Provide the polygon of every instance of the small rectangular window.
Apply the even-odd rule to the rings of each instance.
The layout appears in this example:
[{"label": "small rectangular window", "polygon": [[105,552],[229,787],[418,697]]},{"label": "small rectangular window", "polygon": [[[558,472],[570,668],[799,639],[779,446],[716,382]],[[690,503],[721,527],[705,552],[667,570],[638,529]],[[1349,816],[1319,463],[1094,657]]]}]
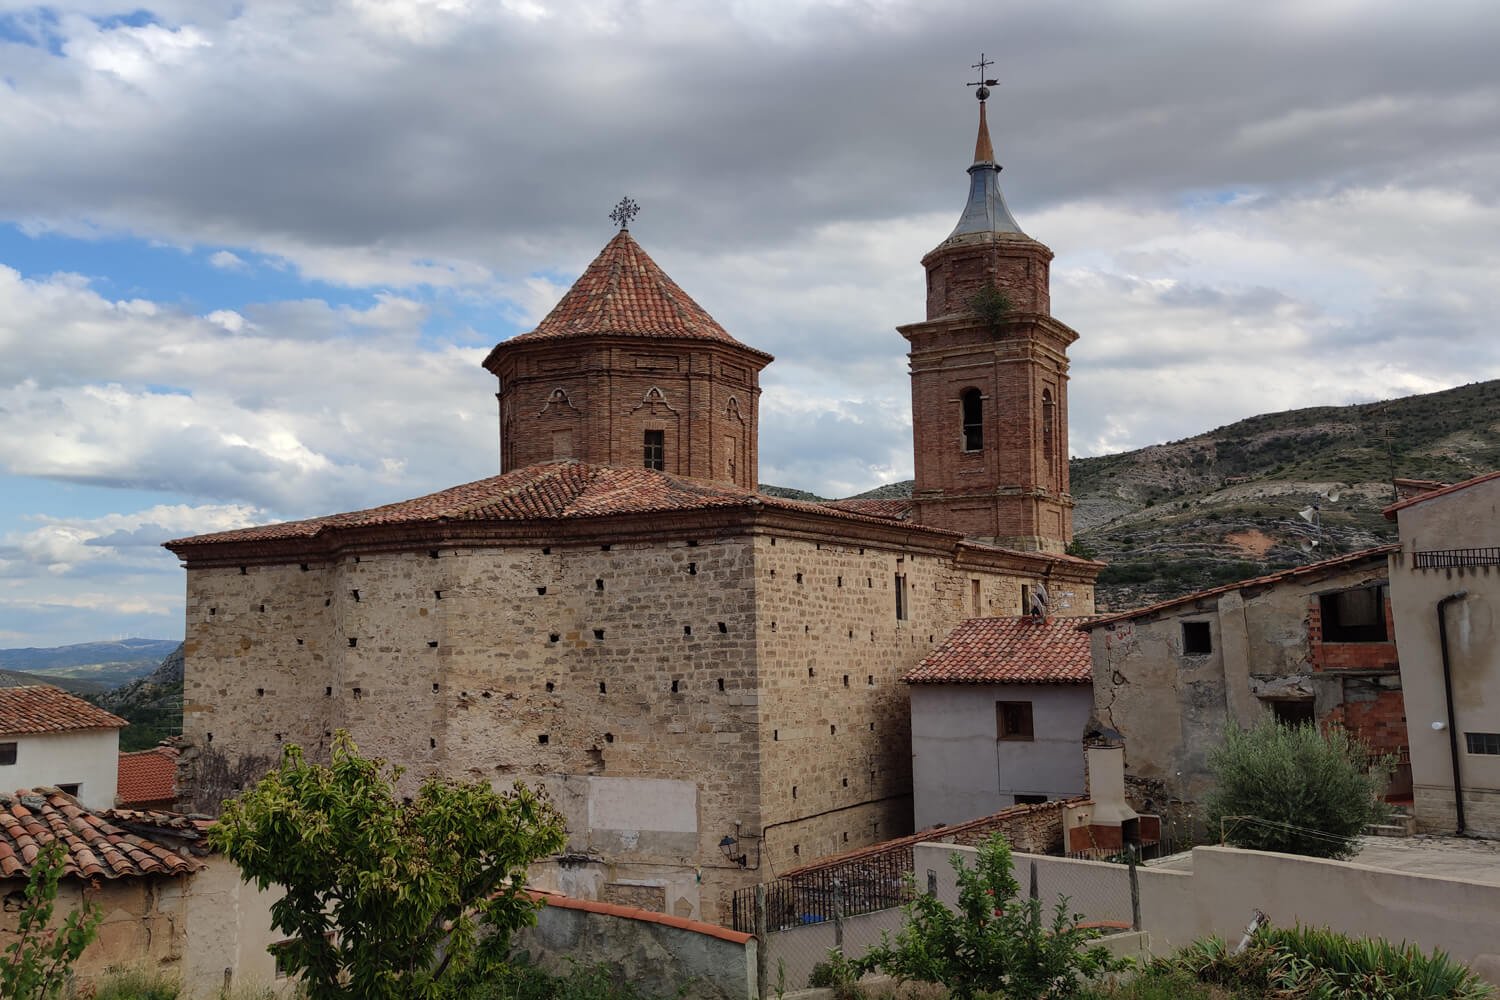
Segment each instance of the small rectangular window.
[{"label": "small rectangular window", "polygon": [[1020,588],[1020,609],[1019,614],[1023,615],[1027,615],[1031,614],[1031,589],[1029,585],[1022,584]]},{"label": "small rectangular window", "polygon": [[78,796],[81,785],[78,783],[65,783],[57,785],[58,789],[63,792],[76,798]]},{"label": "small rectangular window", "polygon": [[1321,616],[1322,636],[1323,642],[1388,642],[1384,610],[1384,586],[1375,586],[1331,594],[1321,595],[1319,599]]},{"label": "small rectangular window", "polygon": [[1183,655],[1206,655],[1213,652],[1211,625],[1206,621],[1182,623],[1182,649]]},{"label": "small rectangular window", "polygon": [[1466,732],[1465,737],[1468,754],[1500,755],[1500,733]]},{"label": "small rectangular window", "polygon": [[895,614],[898,621],[907,621],[906,578],[905,574],[897,573],[894,578],[895,602]]},{"label": "small rectangular window", "polygon": [[1041,794],[1031,794],[1023,793],[1014,795],[1014,804],[1018,805],[1027,804],[1045,804],[1048,800],[1048,796]]},{"label": "small rectangular window", "polygon": [[664,430],[645,430],[644,435],[644,467],[651,470],[664,471],[665,466],[664,453]]},{"label": "small rectangular window", "polygon": [[1269,702],[1274,718],[1283,725],[1294,726],[1315,723],[1314,701],[1310,699],[1299,699],[1297,700],[1277,700]]},{"label": "small rectangular window", "polygon": [[17,754],[18,744],[15,742],[5,742],[0,744],[0,765],[14,765],[17,760]]},{"label": "small rectangular window", "polygon": [[1004,741],[1034,741],[1032,710],[1032,702],[996,702],[997,740]]},{"label": "small rectangular window", "polygon": [[977,579],[971,579],[971,616],[976,618],[981,616],[981,581]]}]

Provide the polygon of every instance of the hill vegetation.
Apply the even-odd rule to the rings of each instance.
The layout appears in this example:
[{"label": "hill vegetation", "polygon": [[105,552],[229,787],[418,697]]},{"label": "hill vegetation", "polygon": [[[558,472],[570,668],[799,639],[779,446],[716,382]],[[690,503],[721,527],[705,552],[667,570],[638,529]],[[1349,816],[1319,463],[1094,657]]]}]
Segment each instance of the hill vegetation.
[{"label": "hill vegetation", "polygon": [[[1071,487],[1076,503],[1074,553],[1107,562],[1096,599],[1100,610],[1120,610],[1394,540],[1394,525],[1380,513],[1393,499],[1392,479],[1407,478],[1455,482],[1500,468],[1500,380],[1380,402],[1262,414],[1179,441],[1070,462]],[[911,480],[860,493],[859,498],[910,497]]]},{"label": "hill vegetation", "polygon": [[[131,639],[89,642],[56,647],[0,649],[0,669],[25,673],[42,673],[54,678],[64,678],[90,685],[96,690],[111,688],[150,673],[179,645],[177,640]],[[55,683],[51,680],[39,680],[35,683]]]},{"label": "hill vegetation", "polygon": [[153,672],[112,690],[93,695],[88,699],[101,707],[127,720],[131,724],[120,734],[120,751],[127,752],[152,748],[164,739],[182,733],[182,716],[184,659],[182,643],[178,643]]}]

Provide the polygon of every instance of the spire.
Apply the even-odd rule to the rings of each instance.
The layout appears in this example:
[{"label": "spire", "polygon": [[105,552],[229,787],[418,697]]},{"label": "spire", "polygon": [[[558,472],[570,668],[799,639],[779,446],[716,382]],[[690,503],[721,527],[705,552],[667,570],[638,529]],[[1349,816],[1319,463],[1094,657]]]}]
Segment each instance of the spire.
[{"label": "spire", "polygon": [[986,119],[986,103],[981,101],[978,133],[976,142],[974,164],[994,164],[995,157]]},{"label": "spire", "polygon": [[973,164],[967,169],[971,179],[969,197],[958,224],[948,239],[970,235],[994,234],[1025,235],[1007,207],[998,182],[1001,169],[996,160],[987,122],[986,105],[992,87],[998,84],[998,80],[985,78],[984,71],[990,63],[982,53],[980,62],[972,67],[979,70],[979,79],[967,85],[976,88],[975,95],[979,102],[979,122]]}]

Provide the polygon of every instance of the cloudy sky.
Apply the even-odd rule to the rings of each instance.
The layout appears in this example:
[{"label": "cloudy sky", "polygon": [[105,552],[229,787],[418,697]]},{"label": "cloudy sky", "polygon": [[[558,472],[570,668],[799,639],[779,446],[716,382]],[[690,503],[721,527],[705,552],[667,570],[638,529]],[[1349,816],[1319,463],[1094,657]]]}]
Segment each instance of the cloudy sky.
[{"label": "cloudy sky", "polygon": [[45,645],[123,635],[181,636],[182,571],[157,543],[171,536],[383,503],[497,472],[493,382],[478,364],[491,344],[533,326],[612,233],[607,211],[625,193],[643,205],[632,233],[669,272],[737,337],[778,356],[764,378],[761,479],[841,496],[911,475],[909,401],[900,324],[922,318],[921,256],[951,230],[964,200],[976,111],[965,84],[981,49],[997,62],[991,117],[1009,203],[1026,230],[1054,248],[1053,312],[1083,335],[1073,351],[1072,451],[1085,456],[1185,436],[1261,411],[1391,397],[1500,376],[1500,339],[1486,325],[1500,310],[1500,63],[1500,3],[1329,0],[1037,2],[674,0],[164,0],[145,9],[98,0],[40,6],[0,0],[0,646]]}]

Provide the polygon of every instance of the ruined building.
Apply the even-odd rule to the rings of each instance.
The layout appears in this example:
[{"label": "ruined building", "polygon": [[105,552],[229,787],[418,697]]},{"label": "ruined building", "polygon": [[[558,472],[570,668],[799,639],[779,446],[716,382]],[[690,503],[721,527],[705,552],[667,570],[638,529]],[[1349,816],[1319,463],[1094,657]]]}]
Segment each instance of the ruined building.
[{"label": "ruined building", "polygon": [[[517,778],[546,788],[568,819],[567,854],[536,867],[537,885],[692,917],[719,918],[727,892],[822,855],[910,832],[912,819],[909,707],[901,677],[965,618],[1027,611],[1026,589],[1044,580],[1056,615],[1090,614],[1097,564],[1063,555],[1068,536],[1065,348],[1075,335],[1047,314],[1047,248],[1022,235],[1004,207],[982,108],[971,198],[957,231],[925,258],[932,287],[925,321],[902,329],[911,344],[919,495],[914,503],[848,501],[820,506],[757,493],[758,374],[772,358],[736,340],[669,278],[623,226],[538,328],[499,344],[484,363],[499,381],[501,475],[385,507],[168,542],[187,567],[185,730],[189,739],[233,755],[273,755],[285,741],[324,752],[335,729],[347,728],[364,751],[406,766],[408,783],[434,772],[506,786]],[[1013,308],[976,315],[971,290],[1001,289]]]}]

